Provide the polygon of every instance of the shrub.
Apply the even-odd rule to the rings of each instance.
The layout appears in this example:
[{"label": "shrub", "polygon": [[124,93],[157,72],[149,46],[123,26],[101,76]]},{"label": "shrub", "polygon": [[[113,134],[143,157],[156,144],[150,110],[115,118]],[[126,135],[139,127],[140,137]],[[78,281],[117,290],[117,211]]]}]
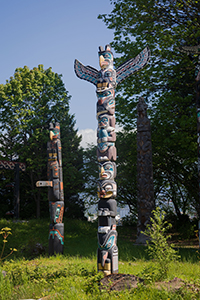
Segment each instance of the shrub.
[{"label": "shrub", "polygon": [[5,259],[13,253],[13,251],[18,251],[14,248],[10,248],[10,253],[4,257],[3,256],[4,251],[6,242],[7,242],[7,239],[8,235],[12,234],[11,231],[11,229],[7,227],[3,228],[0,231],[0,233],[3,237],[3,245],[2,250],[0,256],[0,262]]},{"label": "shrub", "polygon": [[165,220],[165,213],[160,210],[160,208],[155,209],[153,212],[153,216],[151,219],[151,224],[147,225],[147,229],[145,230],[144,234],[149,237],[149,241],[147,241],[147,251],[151,259],[153,260],[154,264],[150,265],[151,266],[144,270],[144,275],[147,279],[152,281],[165,279],[168,274],[170,263],[176,261],[179,257],[176,250],[173,248],[174,246],[173,244],[169,245],[167,241],[172,236],[165,234],[172,225]]}]

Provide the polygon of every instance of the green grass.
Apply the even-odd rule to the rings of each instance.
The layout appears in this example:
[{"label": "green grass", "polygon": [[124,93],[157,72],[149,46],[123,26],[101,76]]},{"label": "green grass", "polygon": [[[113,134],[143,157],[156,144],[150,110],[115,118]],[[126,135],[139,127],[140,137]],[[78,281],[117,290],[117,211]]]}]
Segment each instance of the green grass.
[{"label": "green grass", "polygon": [[[45,299],[138,299],[200,299],[200,295],[196,292],[185,288],[177,292],[171,292],[163,290],[159,291],[152,286],[146,286],[142,285],[138,288],[130,291],[126,290],[119,292],[110,292],[100,291],[98,283],[102,275],[96,272],[97,230],[97,224],[93,224],[77,220],[65,220],[65,247],[63,256],[48,257],[48,234],[49,220],[32,220],[22,223],[15,223],[11,221],[0,220],[0,229],[4,227],[10,227],[12,230],[12,235],[8,237],[8,241],[6,244],[5,255],[9,253],[9,248],[17,248],[18,251],[12,254],[3,264],[0,268],[8,273],[4,278],[0,273],[0,299],[5,300],[14,299],[37,299],[48,296],[50,297]],[[148,257],[144,246],[135,246],[129,239],[133,229],[130,227],[118,227],[119,237],[118,236],[119,257],[119,273],[133,274],[142,277],[144,271],[151,263]],[[180,249],[181,261],[171,264],[168,280],[178,277],[188,282],[194,282],[200,287],[200,270],[199,255],[196,250],[187,248],[188,249]],[[35,244],[39,243],[47,250],[40,255],[34,252]],[[0,251],[3,243],[2,240],[0,240]]]}]

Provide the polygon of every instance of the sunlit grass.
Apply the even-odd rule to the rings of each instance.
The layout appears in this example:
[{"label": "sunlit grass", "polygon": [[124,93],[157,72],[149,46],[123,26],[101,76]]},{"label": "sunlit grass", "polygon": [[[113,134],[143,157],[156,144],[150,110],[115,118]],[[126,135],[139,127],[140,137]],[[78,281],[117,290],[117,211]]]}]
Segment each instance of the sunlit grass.
[{"label": "sunlit grass", "polygon": [[[14,299],[37,299],[48,296],[52,299],[142,299],[200,299],[198,293],[191,291],[184,290],[178,292],[160,291],[150,286],[142,286],[131,291],[125,290],[121,292],[110,292],[100,291],[98,284],[101,275],[96,272],[97,230],[97,224],[93,224],[77,220],[65,220],[65,242],[64,255],[53,257],[48,257],[48,234],[49,220],[32,220],[22,223],[17,223],[10,221],[0,220],[0,228],[7,227],[11,228],[12,233],[9,237],[6,247],[8,252],[10,248],[18,248],[16,254],[13,253],[9,259],[4,262],[1,268],[7,273],[5,277],[0,273],[0,299],[5,300]],[[131,228],[120,228],[118,240],[119,254],[119,273],[132,274],[142,277],[144,269],[151,263],[148,257],[144,246],[135,246],[132,241],[123,237],[128,233],[128,238],[130,238]],[[179,252],[181,256],[181,261],[171,264],[167,280],[171,280],[175,277],[181,278],[187,282],[194,282],[200,286],[200,263],[199,254],[193,249],[181,249]],[[33,251],[34,247],[37,242],[44,246],[45,252],[40,256]],[[2,245],[2,241],[0,241],[0,250]]]}]

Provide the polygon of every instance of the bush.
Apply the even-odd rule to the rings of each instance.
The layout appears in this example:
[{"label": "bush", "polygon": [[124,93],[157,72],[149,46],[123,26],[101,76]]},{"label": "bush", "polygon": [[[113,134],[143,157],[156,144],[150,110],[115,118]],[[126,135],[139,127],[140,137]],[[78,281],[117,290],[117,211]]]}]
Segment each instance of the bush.
[{"label": "bush", "polygon": [[176,251],[173,247],[173,244],[169,245],[167,241],[171,236],[167,236],[166,233],[172,225],[165,220],[165,213],[160,210],[160,208],[153,211],[153,218],[151,218],[151,225],[147,225],[147,229],[145,230],[144,234],[149,237],[149,241],[147,241],[147,250],[150,257],[154,262],[149,268],[144,270],[144,274],[146,274],[149,280],[155,281],[156,280],[162,280],[166,278],[168,274],[169,268],[170,263],[176,261],[179,257]]}]

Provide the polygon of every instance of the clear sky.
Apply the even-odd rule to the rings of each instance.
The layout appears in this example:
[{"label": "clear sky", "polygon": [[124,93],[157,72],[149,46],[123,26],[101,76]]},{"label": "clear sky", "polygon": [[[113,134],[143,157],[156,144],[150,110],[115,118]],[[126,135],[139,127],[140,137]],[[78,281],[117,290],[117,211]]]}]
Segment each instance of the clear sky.
[{"label": "clear sky", "polygon": [[16,68],[27,66],[31,69],[41,64],[46,68],[52,67],[52,71],[63,75],[63,81],[67,90],[72,97],[70,103],[70,113],[75,114],[76,126],[83,135],[85,140],[89,142],[96,139],[95,134],[93,140],[93,133],[97,127],[96,112],[96,104],[97,100],[95,92],[95,86],[87,81],[80,80],[74,73],[74,60],[77,59],[85,65],[90,65],[99,70],[98,59],[98,48],[100,45],[104,46],[113,40],[113,31],[108,29],[102,20],[97,19],[98,14],[107,14],[111,12],[112,6],[109,0],[30,0],[0,0],[1,55],[0,60],[0,83],[6,83],[6,79],[13,75]]}]

